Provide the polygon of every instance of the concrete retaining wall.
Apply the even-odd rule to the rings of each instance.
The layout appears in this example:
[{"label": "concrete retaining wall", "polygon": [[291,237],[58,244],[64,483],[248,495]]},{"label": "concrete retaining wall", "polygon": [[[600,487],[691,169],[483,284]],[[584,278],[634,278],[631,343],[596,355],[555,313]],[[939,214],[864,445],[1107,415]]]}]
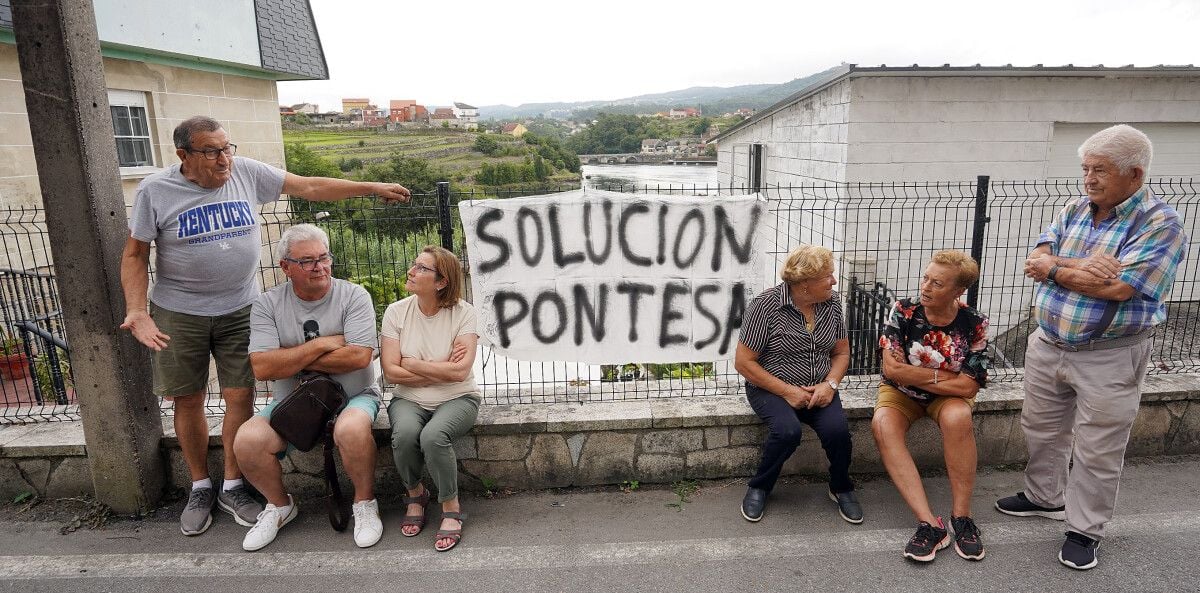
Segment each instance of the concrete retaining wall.
[{"label": "concrete retaining wall", "polygon": [[[705,397],[606,403],[485,406],[473,433],[455,442],[464,489],[502,488],[525,489],[612,484],[632,479],[644,483],[663,483],[684,479],[750,476],[757,465],[764,429],[742,397]],[[0,496],[11,498],[26,490],[48,498],[89,494],[92,488],[81,427],[76,423],[48,423],[23,426],[0,426]],[[1194,374],[1149,376],[1127,455],[1146,456],[1200,452],[1200,375]],[[995,465],[1025,462],[1027,452],[1019,423],[1021,395],[1020,384],[995,384],[980,393],[975,418],[980,464]],[[872,390],[846,390],[843,395],[854,441],[853,472],[883,472],[883,468],[869,428],[874,395]],[[293,452],[284,461],[285,483],[294,494],[313,495],[323,492],[321,451]],[[910,433],[909,442],[919,467],[942,467],[941,439],[933,422],[919,422]],[[384,495],[401,491],[392,463],[385,413],[381,412],[375,429],[380,445],[377,486]],[[809,431],[799,449],[785,467],[785,474],[824,474],[825,456]],[[170,464],[172,485],[184,488],[190,480],[167,419],[163,461]],[[210,465],[213,476],[221,476],[220,419],[213,418]]]}]

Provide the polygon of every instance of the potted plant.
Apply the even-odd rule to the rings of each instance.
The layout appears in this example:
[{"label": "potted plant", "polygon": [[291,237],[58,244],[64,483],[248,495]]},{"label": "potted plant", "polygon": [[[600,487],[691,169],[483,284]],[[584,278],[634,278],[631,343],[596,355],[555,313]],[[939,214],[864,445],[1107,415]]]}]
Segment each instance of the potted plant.
[{"label": "potted plant", "polygon": [[70,364],[65,351],[57,347],[57,366],[64,390],[60,394],[55,384],[53,366],[49,352],[43,352],[37,355],[32,364],[38,387],[43,401],[53,400],[60,404],[66,404],[69,399],[69,393],[73,387]]},{"label": "potted plant", "polygon": [[13,380],[24,379],[28,374],[30,362],[25,350],[23,341],[17,337],[5,334],[0,334],[0,374],[4,379]]}]

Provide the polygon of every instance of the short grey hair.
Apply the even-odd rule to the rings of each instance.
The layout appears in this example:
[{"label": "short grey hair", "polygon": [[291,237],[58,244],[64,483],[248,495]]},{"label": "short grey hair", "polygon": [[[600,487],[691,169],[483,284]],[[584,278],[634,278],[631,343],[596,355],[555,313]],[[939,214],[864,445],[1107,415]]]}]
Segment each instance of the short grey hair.
[{"label": "short grey hair", "polygon": [[191,148],[191,138],[193,134],[200,132],[215,132],[224,128],[221,123],[213,118],[206,116],[198,115],[187,119],[182,122],[174,129],[173,136],[173,140],[174,144],[177,149],[186,149]]},{"label": "short grey hair", "polygon": [[1146,134],[1131,126],[1124,124],[1119,124],[1102,130],[1094,134],[1082,143],[1077,152],[1081,159],[1091,156],[1107,158],[1117,166],[1121,175],[1127,175],[1135,168],[1141,168],[1144,174],[1148,172],[1153,155],[1152,143]]},{"label": "short grey hair", "polygon": [[299,242],[320,240],[327,252],[329,248],[329,239],[327,233],[322,229],[314,225],[305,223],[295,225],[287,229],[281,236],[276,248],[277,261],[282,261],[290,256],[290,248],[293,243]]}]

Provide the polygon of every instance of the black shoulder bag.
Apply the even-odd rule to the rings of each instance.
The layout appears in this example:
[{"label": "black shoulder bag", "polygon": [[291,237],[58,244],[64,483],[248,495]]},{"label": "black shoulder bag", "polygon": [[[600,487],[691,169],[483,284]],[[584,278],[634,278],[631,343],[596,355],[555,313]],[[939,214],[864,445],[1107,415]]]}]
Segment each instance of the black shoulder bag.
[{"label": "black shoulder bag", "polygon": [[284,439],[299,450],[306,452],[312,450],[319,441],[324,443],[324,463],[327,492],[326,504],[331,526],[338,532],[344,531],[348,524],[349,518],[337,474],[333,456],[335,445],[333,439],[333,429],[338,415],[346,405],[348,399],[342,386],[327,374],[307,371],[300,374],[298,385],[273,410],[270,420],[271,427]]}]

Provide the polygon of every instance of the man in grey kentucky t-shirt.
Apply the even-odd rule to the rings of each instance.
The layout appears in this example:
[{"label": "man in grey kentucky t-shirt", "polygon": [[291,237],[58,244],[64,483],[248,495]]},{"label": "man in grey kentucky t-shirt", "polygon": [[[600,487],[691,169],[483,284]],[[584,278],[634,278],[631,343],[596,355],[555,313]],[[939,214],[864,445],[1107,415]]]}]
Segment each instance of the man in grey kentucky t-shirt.
[{"label": "man in grey kentucky t-shirt", "polygon": [[[259,292],[256,270],[261,246],[258,212],[261,205],[278,199],[281,193],[309,200],[338,200],[372,193],[388,202],[409,200],[409,191],[400,185],[298,176],[249,159],[234,156],[236,146],[218,121],[200,115],[181,122],[172,137],[181,163],[143,179],[137,191],[121,268],[127,313],[123,326],[152,351],[155,393],[174,402],[174,427],[193,482],[189,501],[181,517],[181,532],[197,536],[210,526],[212,506],[219,505],[243,525],[253,525],[261,508],[244,487],[232,445],[239,427],[251,416],[254,379],[247,357],[250,306]],[[218,494],[207,472],[208,426],[204,416],[210,354],[215,361],[226,412],[223,420],[224,482]],[[155,284],[147,311],[148,265],[151,242],[157,247]]]}]

